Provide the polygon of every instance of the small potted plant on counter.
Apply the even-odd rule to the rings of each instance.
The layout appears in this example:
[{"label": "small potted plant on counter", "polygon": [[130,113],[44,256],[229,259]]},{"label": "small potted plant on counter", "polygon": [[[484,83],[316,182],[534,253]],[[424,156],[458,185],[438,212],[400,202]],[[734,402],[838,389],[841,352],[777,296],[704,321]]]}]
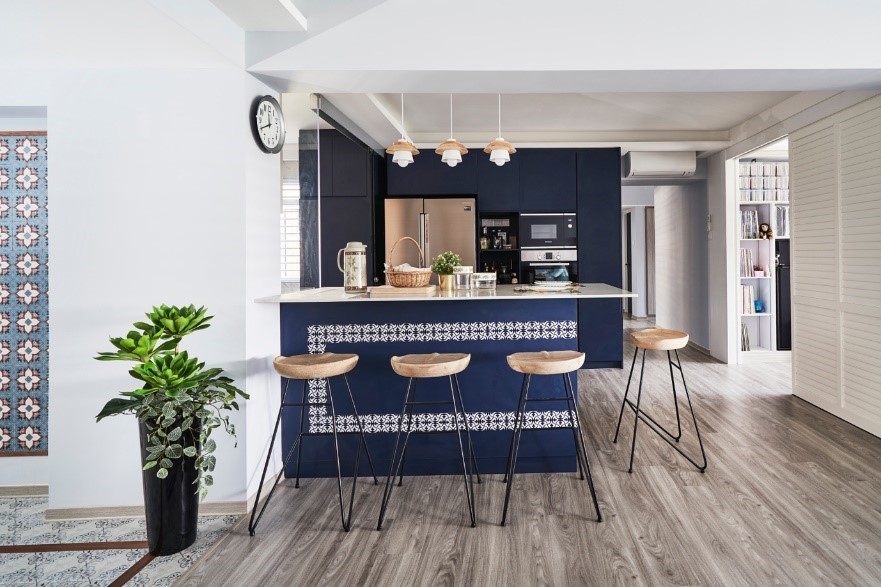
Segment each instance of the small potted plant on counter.
[{"label": "small potted plant on counter", "polygon": [[205,368],[205,364],[179,348],[182,337],[207,328],[211,319],[204,307],[162,305],[147,313],[148,322],[134,322],[134,329],[121,337],[109,339],[116,350],[99,353],[96,359],[104,361],[131,361],[137,363],[128,373],[138,381],[140,388],[133,391],[120,392],[122,396],[109,400],[97,417],[97,421],[116,414],[135,414],[139,422],[147,532],[150,553],[162,556],[181,552],[195,541],[199,498],[204,497],[213,481],[211,474],[215,467],[215,441],[210,437],[213,430],[222,426],[227,433],[235,436],[234,426],[225,412],[238,409],[237,398],[249,398],[218,368]]},{"label": "small potted plant on counter", "polygon": [[443,291],[452,291],[454,288],[454,278],[453,273],[455,267],[461,265],[461,260],[459,255],[450,251],[447,251],[440,254],[433,259],[431,266],[432,271],[438,275],[440,288]]}]

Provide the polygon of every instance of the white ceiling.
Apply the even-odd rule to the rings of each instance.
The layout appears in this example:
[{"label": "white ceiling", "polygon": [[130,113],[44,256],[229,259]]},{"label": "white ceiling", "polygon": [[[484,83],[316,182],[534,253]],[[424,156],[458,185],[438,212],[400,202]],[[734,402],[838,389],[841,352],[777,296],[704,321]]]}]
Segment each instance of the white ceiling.
[{"label": "white ceiling", "polygon": [[[767,112],[800,91],[819,94],[845,90],[881,90],[881,57],[874,40],[881,23],[881,5],[857,0],[841,0],[820,10],[809,10],[802,4],[741,0],[733,13],[730,5],[699,0],[634,0],[600,6],[578,0],[508,0],[500,12],[498,3],[449,0],[435,4],[405,0],[208,0],[246,32],[247,69],[282,93],[303,96],[316,92],[363,130],[368,142],[378,149],[401,136],[399,92],[406,93],[406,132],[420,147],[431,147],[449,136],[449,92],[454,92],[453,136],[470,147],[484,145],[498,134],[496,92],[502,92],[502,136],[520,146],[619,146],[624,150],[692,150],[707,154],[729,146],[731,129]],[[312,129],[314,117],[303,98],[287,98],[286,109],[297,104],[300,111],[287,113],[289,130],[303,124]]]},{"label": "white ceiling", "polygon": [[[550,144],[580,146],[615,143],[629,149],[709,151],[726,145],[729,129],[793,95],[793,92],[750,92],[746,93],[612,93],[590,94],[508,94],[502,95],[502,136],[520,146],[546,146]],[[331,94],[323,96],[380,144],[386,145],[400,137],[400,94],[377,94],[372,101],[366,94]],[[453,97],[453,136],[470,147],[483,146],[498,135],[498,95],[456,93]],[[450,106],[448,94],[406,94],[404,98],[405,129],[408,135],[417,145],[432,146],[450,136]]]}]

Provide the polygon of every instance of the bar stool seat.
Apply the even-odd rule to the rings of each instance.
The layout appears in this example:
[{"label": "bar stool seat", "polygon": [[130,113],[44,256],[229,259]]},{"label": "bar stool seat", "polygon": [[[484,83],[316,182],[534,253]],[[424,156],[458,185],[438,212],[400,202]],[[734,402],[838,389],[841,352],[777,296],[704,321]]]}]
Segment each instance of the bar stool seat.
[{"label": "bar stool seat", "polygon": [[[400,477],[398,485],[402,484],[409,437],[412,432],[455,432],[459,444],[466,500],[472,528],[476,526],[476,518],[473,476],[476,472],[478,484],[480,479],[466,412],[463,405],[462,394],[457,375],[466,369],[470,362],[471,354],[457,353],[435,353],[428,354],[412,354],[391,357],[390,361],[392,369],[397,375],[409,378],[390,461],[389,470],[380,508],[377,530],[382,529],[394,485],[393,480],[396,475]],[[429,405],[452,405],[453,430],[417,430],[414,409]],[[415,401],[416,379],[448,377],[450,388],[450,399],[435,401]],[[461,431],[464,426],[466,434],[469,458],[466,458],[466,451]]]},{"label": "bar stool seat", "polygon": [[[300,472],[303,438],[323,435],[327,433],[303,430],[309,408],[323,408],[329,411],[334,447],[338,487],[338,496],[342,526],[347,533],[350,529],[362,447],[366,454],[370,470],[375,484],[379,484],[367,445],[362,422],[346,375],[354,369],[359,359],[358,354],[349,354],[327,352],[275,357],[273,367],[285,382],[277,417],[249,524],[249,534],[254,537],[256,528],[293,456],[297,455],[295,488],[300,488]],[[343,376],[352,410],[356,429],[353,433],[359,434],[359,444],[355,458],[347,509],[344,501],[339,441],[339,435],[350,433],[338,430],[338,421],[330,378]],[[284,410],[291,407],[300,408],[299,431],[283,460],[281,469],[275,479],[261,508],[259,504]],[[288,401],[288,388],[292,380],[303,381],[301,402]],[[324,381],[324,400],[320,402],[321,394],[317,393],[310,399],[308,385],[311,380]]]},{"label": "bar stool seat", "polygon": [[507,361],[512,370],[524,374],[534,374],[548,375],[568,373],[580,369],[585,359],[585,354],[577,351],[565,350],[559,351],[519,352],[507,356]]},{"label": "bar stool seat", "polygon": [[638,348],[650,350],[677,350],[685,347],[689,340],[689,334],[682,332],[673,330],[658,328],[651,328],[630,333],[630,338]]},{"label": "bar stool seat", "polygon": [[[648,427],[702,473],[707,469],[707,460],[694,411],[686,383],[678,350],[685,347],[689,340],[689,335],[684,332],[661,328],[649,328],[630,333],[630,338],[636,347],[620,412],[613,443],[617,443],[625,407],[630,407],[635,414],[630,460],[628,472],[632,474],[638,424],[641,419]],[[641,408],[641,398],[645,361],[645,355],[647,350],[660,350],[666,352],[672,388],[673,401],[677,427],[675,434],[664,427]],[[673,373],[674,368],[679,371],[688,406],[690,411],[701,455],[700,463],[683,451],[678,444],[682,435],[682,430],[675,379]],[[635,403],[628,398],[629,390],[637,357],[641,349],[643,352],[638,391]],[[671,355],[671,351],[675,354],[676,362]]]},{"label": "bar stool seat", "polygon": [[280,376],[290,379],[302,380],[307,379],[320,379],[342,375],[347,373],[354,369],[360,356],[353,354],[341,354],[329,352],[318,354],[307,354],[276,357],[273,362],[274,367]]},{"label": "bar stool seat", "polygon": [[403,377],[422,378],[429,378],[449,376],[462,372],[468,365],[470,361],[470,354],[454,353],[434,353],[430,354],[412,354],[401,356],[392,356],[391,365],[395,373]]},{"label": "bar stool seat", "polygon": [[[506,491],[501,522],[502,527],[506,524],[509,503],[517,461],[521,436],[526,415],[526,406],[528,402],[566,401],[569,420],[576,451],[576,460],[581,479],[585,479],[588,484],[598,522],[603,521],[590,470],[590,466],[577,412],[577,405],[570,374],[583,366],[585,359],[585,353],[572,350],[554,351],[520,352],[507,355],[507,362],[511,369],[524,375],[519,402],[514,421],[514,429],[509,450],[507,469],[505,477]],[[531,379],[535,375],[562,375],[564,381],[565,397],[545,397],[529,398],[529,390]]]}]

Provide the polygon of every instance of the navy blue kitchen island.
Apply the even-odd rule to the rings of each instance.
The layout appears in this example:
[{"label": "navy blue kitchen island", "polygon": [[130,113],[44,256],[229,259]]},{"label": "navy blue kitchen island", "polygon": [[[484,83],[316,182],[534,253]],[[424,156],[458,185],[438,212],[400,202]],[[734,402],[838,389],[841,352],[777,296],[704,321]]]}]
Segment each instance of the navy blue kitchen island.
[{"label": "navy blue kitchen island", "polygon": [[[416,353],[471,353],[471,364],[459,377],[481,473],[503,473],[522,377],[508,367],[505,356],[517,351],[578,350],[579,300],[593,298],[618,299],[634,295],[606,284],[582,284],[577,293],[516,292],[513,286],[500,286],[495,290],[469,290],[427,297],[373,297],[363,294],[345,294],[341,288],[319,288],[260,300],[280,303],[281,334],[280,355],[329,352],[359,354],[360,360],[348,377],[378,475],[385,475],[407,382],[393,373],[389,360],[392,356]],[[545,430],[523,434],[517,471],[575,471],[576,460],[565,402],[546,402],[529,413],[525,427]],[[410,440],[405,474],[452,474],[462,471],[455,434],[414,434]],[[332,436],[307,437],[303,444],[301,477],[334,476]],[[455,430],[449,406],[439,406],[436,411],[415,418],[414,430],[435,433]],[[339,431],[355,432],[355,421],[345,398],[344,381],[332,379]],[[446,378],[421,381],[417,391],[419,401],[449,399],[449,387]],[[300,408],[288,408],[282,419],[282,454],[286,454],[300,426]],[[564,395],[562,377],[534,377],[529,397]],[[330,413],[322,407],[312,407],[306,413],[305,429],[317,433],[331,433]],[[358,438],[353,433],[341,441],[341,454],[350,468]],[[310,402],[322,401],[327,393],[322,381],[309,381]],[[292,382],[288,401],[300,401],[301,383]],[[295,465],[289,464],[285,477],[295,476]],[[363,457],[361,474],[368,473]]]}]

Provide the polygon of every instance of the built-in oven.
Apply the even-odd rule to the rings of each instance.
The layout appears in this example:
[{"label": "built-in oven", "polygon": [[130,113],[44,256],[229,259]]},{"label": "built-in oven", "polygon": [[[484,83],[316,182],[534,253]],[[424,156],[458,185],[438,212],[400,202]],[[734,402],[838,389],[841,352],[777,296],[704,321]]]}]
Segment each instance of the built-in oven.
[{"label": "built-in oven", "polygon": [[576,213],[521,213],[519,219],[520,249],[573,249],[577,248]]},{"label": "built-in oven", "polygon": [[523,281],[527,284],[546,281],[578,281],[577,250],[573,249],[532,249],[521,251],[521,273]]}]

